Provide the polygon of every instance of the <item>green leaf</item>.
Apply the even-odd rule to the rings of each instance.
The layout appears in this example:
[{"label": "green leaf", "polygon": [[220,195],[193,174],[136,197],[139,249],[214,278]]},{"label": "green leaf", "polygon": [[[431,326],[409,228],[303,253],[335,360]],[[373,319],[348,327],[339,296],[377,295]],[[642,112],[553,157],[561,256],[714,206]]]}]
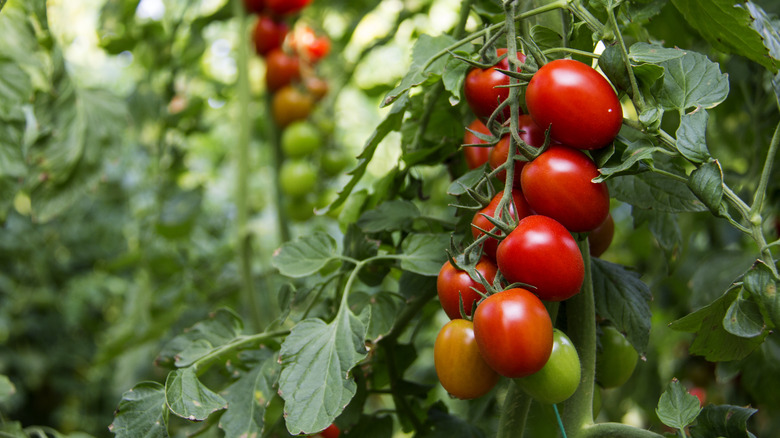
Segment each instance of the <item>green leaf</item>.
[{"label": "green leaf", "polygon": [[646,63],[655,64],[683,57],[687,54],[687,51],[675,48],[666,48],[660,45],[641,42],[639,42],[632,45],[629,49],[629,59],[636,63]]},{"label": "green leaf", "polygon": [[682,242],[682,233],[679,225],[678,216],[673,213],[653,211],[654,210],[645,210],[638,208],[632,208],[632,215],[634,219],[634,227],[637,228],[643,223],[647,223],[649,229],[658,243],[665,251],[670,252]]},{"label": "green leaf", "polygon": [[386,292],[381,292],[374,294],[370,294],[358,292],[351,294],[349,298],[350,308],[356,312],[363,312],[364,309],[370,308],[370,312],[367,312],[368,320],[362,319],[367,328],[366,335],[366,339],[374,341],[383,336],[389,333],[395,323],[395,319],[402,308],[403,298],[397,295]]},{"label": "green leaf", "polygon": [[171,411],[178,416],[193,421],[201,421],[206,419],[210,414],[227,408],[227,402],[220,396],[213,392],[199,381],[194,368],[190,367],[173,371],[168,374],[165,385],[165,401]]},{"label": "green leaf", "polygon": [[659,63],[666,70],[663,79],[654,90],[658,103],[665,109],[675,109],[681,112],[700,106],[706,108],[714,107],[723,101],[728,96],[729,88],[728,76],[720,72],[719,65],[711,61],[704,55],[694,52],[688,52],[682,57]]},{"label": "green leaf", "polygon": [[485,175],[485,170],[482,168],[478,168],[469,171],[451,183],[447,190],[448,195],[459,196],[465,194],[467,188],[472,187]]},{"label": "green leaf", "polygon": [[762,35],[753,28],[753,19],[748,9],[736,6],[732,0],[672,0],[672,2],[685,18],[687,22],[718,50],[744,56],[764,66],[774,73],[778,72],[778,64],[776,60],[768,56],[769,51],[764,45]]},{"label": "green leaf", "polygon": [[[545,50],[553,48],[561,47],[562,43],[562,36],[555,30],[545,26],[539,25],[533,25],[530,30],[530,35],[531,39],[540,49]],[[551,59],[559,58],[563,56],[563,52],[559,53],[553,53],[549,55]]]},{"label": "green leaf", "polygon": [[726,331],[734,335],[746,338],[751,338],[761,335],[765,329],[765,327],[759,306],[750,295],[746,296],[742,290],[731,305],[725,315],[723,321],[723,326]]},{"label": "green leaf", "polygon": [[16,393],[16,389],[14,385],[6,375],[0,375],[0,403],[6,403],[11,396]]},{"label": "green leaf", "polygon": [[751,416],[758,411],[752,408],[727,405],[708,405],[701,412],[698,417],[695,425],[690,428],[691,438],[709,438],[716,437],[739,438],[755,438],[755,436],[747,430],[747,423]]},{"label": "green leaf", "polygon": [[157,233],[167,238],[174,239],[184,238],[188,236],[201,209],[202,195],[202,189],[196,188],[197,189],[183,191],[177,190],[165,199],[161,207],[155,226]]},{"label": "green leaf", "polygon": [[741,7],[746,8],[752,17],[751,27],[760,35],[763,41],[763,45],[767,49],[769,56],[775,60],[780,60],[780,31],[777,27],[777,22],[773,23],[770,18],[761,7],[756,2],[746,1]]},{"label": "green leaf", "polygon": [[33,89],[30,77],[17,63],[7,59],[0,58],[0,105],[19,105],[29,102],[32,94]]},{"label": "green leaf", "polygon": [[615,87],[621,90],[631,90],[631,84],[622,55],[620,46],[616,44],[612,44],[607,46],[600,56],[598,62],[598,66],[604,72]]},{"label": "green leaf", "polygon": [[595,297],[596,312],[600,316],[612,322],[619,331],[627,334],[627,339],[640,354],[644,354],[648,342],[651,325],[651,315],[649,303],[652,299],[649,287],[640,280],[640,275],[622,266],[599,259],[593,258],[593,282]]},{"label": "green leaf", "polygon": [[732,289],[711,304],[670,324],[671,329],[697,334],[689,350],[691,354],[700,355],[710,362],[730,361],[744,358],[757,348],[763,341],[767,334],[751,338],[740,337],[727,332],[723,326],[723,320],[729,308],[737,297],[738,293],[737,289]]},{"label": "green leaf", "polygon": [[706,161],[710,158],[710,154],[708,150],[705,136],[708,119],[708,114],[705,109],[699,108],[698,110],[681,116],[680,125],[676,132],[676,147],[685,158],[695,163],[701,163]]},{"label": "green leaf", "polygon": [[445,249],[449,247],[450,239],[450,234],[427,234],[422,233],[409,235],[402,243],[402,253],[398,256],[401,262],[401,268],[418,274],[429,276],[437,276],[443,265],[447,260]]},{"label": "green leaf", "polygon": [[723,196],[723,172],[717,159],[704,164],[691,173],[688,184],[691,190],[714,214],[718,216]]},{"label": "green leaf", "polygon": [[412,202],[404,200],[392,200],[380,204],[377,208],[364,212],[358,220],[357,225],[367,233],[373,233],[383,231],[408,230],[411,228],[413,221],[421,215],[420,211]]},{"label": "green leaf", "polygon": [[[442,82],[446,91],[450,93],[449,101],[452,106],[457,105],[460,101],[462,96],[463,86],[469,65],[454,57],[450,57],[447,63],[444,71],[442,75]],[[462,47],[456,54],[460,56],[467,56],[473,49],[471,43]]]},{"label": "green leaf", "polygon": [[442,405],[434,405],[428,412],[428,425],[430,428],[423,433],[416,435],[420,438],[484,438],[485,436],[481,430],[468,422],[455,416],[451,415],[446,412],[446,408]]},{"label": "green leaf", "polygon": [[596,182],[602,182],[621,175],[630,175],[640,173],[647,169],[647,165],[653,164],[653,154],[664,149],[657,147],[647,138],[641,138],[634,141],[618,137],[617,143],[627,145],[626,149],[620,157],[616,155],[609,159],[606,164],[599,169],[601,175],[593,180]]},{"label": "green leaf", "polygon": [[438,79],[444,71],[449,56],[441,56],[435,60],[432,58],[443,50],[452,45],[455,41],[451,36],[444,34],[434,37],[423,33],[417,40],[412,50],[412,58],[411,65],[406,76],[404,77],[399,85],[388,93],[383,100],[382,107],[389,105],[412,88],[420,85],[428,81]]},{"label": "green leaf", "polygon": [[349,430],[349,437],[393,438],[393,428],[394,424],[392,416],[388,415],[376,417],[374,416],[362,415],[356,425]]},{"label": "green leaf", "polygon": [[115,417],[108,429],[119,438],[167,438],[168,412],[165,399],[165,391],[162,385],[156,382],[141,382],[128,391],[124,393],[115,413]]},{"label": "green leaf", "polygon": [[608,180],[610,193],[619,200],[643,209],[652,209],[667,212],[696,212],[707,211],[707,207],[698,199],[684,183],[655,173],[647,172],[643,174],[622,176]]},{"label": "green leaf", "polygon": [[660,420],[666,425],[673,428],[682,430],[693,422],[701,411],[699,399],[696,396],[689,394],[680,382],[674,379],[668,386],[666,391],[662,394],[659,400],[656,412]]},{"label": "green leaf", "polygon": [[228,405],[226,412],[220,417],[219,426],[225,433],[225,438],[248,438],[261,436],[264,426],[263,419],[266,408],[275,394],[273,387],[278,377],[279,366],[276,355],[267,350],[262,350],[266,357],[250,371],[244,374],[237,380],[225,389],[222,394]]},{"label": "green leaf", "polygon": [[295,278],[308,276],[315,273],[324,267],[327,263],[336,258],[337,254],[337,248],[336,241],[329,235],[321,231],[317,231],[312,234],[303,236],[293,241],[284,243],[279,250],[275,253],[272,263],[283,275]]},{"label": "green leaf", "polygon": [[285,401],[284,413],[288,431],[293,435],[318,432],[331,424],[353,397],[356,391],[355,381],[350,375],[350,371],[366,354],[364,342],[366,329],[361,321],[347,308],[342,306],[334,320],[328,324],[319,319],[307,319],[297,324],[283,343],[280,354],[282,370],[279,382],[279,393]]},{"label": "green leaf", "polygon": [[748,270],[743,279],[743,286],[752,296],[757,297],[767,311],[770,320],[775,327],[780,327],[780,297],[777,293],[777,283],[771,270],[763,261],[759,260]]},{"label": "green leaf", "polygon": [[169,366],[184,367],[192,365],[195,361],[210,353],[220,346],[235,340],[241,333],[243,329],[243,324],[239,316],[229,309],[220,308],[206,320],[198,322],[182,334],[176,336],[165,345],[155,361],[158,366]]}]

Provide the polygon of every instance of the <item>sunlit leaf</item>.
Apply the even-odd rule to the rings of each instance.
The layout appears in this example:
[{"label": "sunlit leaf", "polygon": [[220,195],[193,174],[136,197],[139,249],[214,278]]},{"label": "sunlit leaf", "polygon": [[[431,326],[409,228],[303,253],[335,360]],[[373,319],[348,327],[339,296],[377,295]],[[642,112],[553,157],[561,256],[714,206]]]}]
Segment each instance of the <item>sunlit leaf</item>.
[{"label": "sunlit leaf", "polygon": [[712,108],[725,100],[729,91],[729,84],[727,75],[720,72],[720,68],[718,64],[711,61],[704,55],[694,52],[688,52],[682,57],[659,63],[666,70],[663,79],[655,91],[658,102],[665,109],[676,109],[681,112],[700,106],[706,108]]},{"label": "sunlit leaf", "polygon": [[451,36],[444,34],[434,37],[423,33],[417,40],[412,50],[412,61],[408,72],[399,85],[385,96],[382,106],[386,106],[391,104],[412,88],[420,85],[430,80],[439,78],[443,72],[449,55],[440,56],[434,60],[434,57],[456,41]]},{"label": "sunlit leaf", "polygon": [[317,231],[310,235],[303,236],[293,241],[284,243],[280,249],[275,253],[273,260],[273,265],[284,275],[290,277],[304,277],[315,273],[321,269],[337,255],[337,250],[336,241],[329,235],[321,231]]},{"label": "sunlit leaf", "polygon": [[656,411],[659,418],[665,425],[677,429],[683,429],[692,423],[696,418],[701,410],[699,400],[695,395],[689,394],[680,382],[675,379],[668,386],[666,390],[660,397]]}]

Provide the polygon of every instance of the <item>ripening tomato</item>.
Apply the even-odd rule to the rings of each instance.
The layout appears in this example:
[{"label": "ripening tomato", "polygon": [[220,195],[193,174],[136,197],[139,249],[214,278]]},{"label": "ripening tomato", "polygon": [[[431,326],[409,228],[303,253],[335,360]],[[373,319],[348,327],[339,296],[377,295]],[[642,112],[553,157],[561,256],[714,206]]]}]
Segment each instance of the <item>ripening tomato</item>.
[{"label": "ripening tomato", "polygon": [[462,319],[454,319],[449,322],[441,329],[434,343],[434,365],[440,382],[449,394],[460,399],[471,399],[479,397],[489,392],[496,384],[499,378],[498,374],[492,369],[488,365],[481,355],[476,343],[474,331],[474,324],[470,321]]},{"label": "ripening tomato", "polygon": [[258,14],[264,11],[265,5],[265,0],[244,0],[245,10],[250,13],[256,13]]},{"label": "ripening tomato", "polygon": [[611,143],[621,128],[623,117],[622,107],[610,83],[593,68],[576,60],[561,59],[548,62],[536,72],[527,87],[525,98],[528,111],[537,123],[545,129],[551,126],[551,137],[569,146],[581,149],[598,149]]},{"label": "ripening tomato", "polygon": [[542,299],[548,301],[560,301],[565,300],[578,293],[584,280],[584,262],[574,238],[565,227],[553,219],[543,215],[533,215],[520,220],[516,228],[499,244],[496,257],[499,270],[510,284],[517,282],[535,286],[531,290]]},{"label": "ripening tomato", "polygon": [[317,435],[315,435],[321,438],[338,438],[340,435],[340,429],[334,424],[332,424],[322,431]]},{"label": "ripening tomato", "polygon": [[256,53],[261,56],[265,56],[274,49],[279,49],[283,43],[288,31],[287,25],[283,22],[278,22],[266,15],[260,15],[256,23],[253,34]]},{"label": "ripening tomato", "polygon": [[316,63],[330,52],[330,39],[325,35],[317,35],[309,26],[303,25],[298,25],[291,36],[289,43],[299,56],[310,63]]},{"label": "ripening tomato", "polygon": [[278,126],[284,127],[295,121],[306,119],[311,112],[314,102],[312,96],[297,89],[291,86],[286,86],[281,89],[273,96],[272,105],[272,112],[274,120]]},{"label": "ripening tomato", "polygon": [[633,373],[637,363],[638,355],[636,351],[627,339],[614,326],[602,326],[602,331],[599,341],[600,348],[597,352],[596,369],[596,381],[604,388],[611,388],[621,386],[626,383]]},{"label": "ripening tomato", "polygon": [[266,57],[266,85],[269,91],[274,92],[290,84],[294,81],[300,79],[300,64],[297,56],[287,54],[280,49],[274,49],[269,52]]},{"label": "ripening tomato", "polygon": [[308,5],[313,0],[266,0],[266,4],[267,8],[276,14],[281,15],[296,13]]},{"label": "ripening tomato", "polygon": [[610,213],[603,223],[589,233],[588,237],[589,245],[589,252],[592,257],[599,257],[609,248],[614,236],[614,221]]},{"label": "ripening tomato", "polygon": [[312,164],[306,160],[298,159],[284,161],[279,171],[279,181],[282,191],[287,195],[293,197],[301,197],[306,195],[314,190],[316,186],[317,176],[316,170]]},{"label": "ripening tomato", "polygon": [[552,350],[549,359],[540,371],[515,381],[523,390],[535,399],[544,403],[555,404],[563,402],[573,395],[579,386],[581,374],[581,366],[578,354],[574,345],[568,337],[560,330],[554,328]]},{"label": "ripening tomato", "polygon": [[[545,138],[545,131],[535,123],[529,115],[521,115],[518,119],[518,128],[520,138],[526,143],[531,146],[540,147],[544,144]],[[510,143],[510,134],[505,134],[502,138],[491,150],[489,156],[489,163],[491,168],[495,169],[507,161]],[[522,168],[526,165],[527,161],[516,160],[515,163],[513,186],[517,187],[521,187],[521,174]],[[501,171],[496,176],[499,180],[506,181],[506,171]]]},{"label": "ripening tomato", "polygon": [[329,86],[327,82],[323,79],[319,77],[311,75],[307,75],[303,80],[304,86],[313,97],[317,101],[321,100],[327,93],[329,90]]},{"label": "ripening tomato", "polygon": [[581,151],[565,146],[557,145],[551,147],[531,162],[525,165],[521,173],[521,183],[523,192],[529,205],[536,213],[550,217],[559,222],[572,232],[584,232],[593,230],[605,221],[609,212],[609,193],[606,183],[595,183],[591,180],[600,175],[595,163]]},{"label": "ripening tomato", "polygon": [[[504,58],[492,67],[486,69],[472,68],[467,74],[464,85],[464,92],[467,103],[477,117],[486,122],[502,101],[509,97],[509,88],[499,87],[509,85],[510,77],[496,69],[510,70],[508,58]],[[508,120],[510,116],[510,108],[508,104],[497,119],[502,122]],[[508,49],[497,49],[496,53],[499,57],[506,53]],[[517,56],[522,63],[525,59],[525,55],[518,51]]]},{"label": "ripening tomato", "polygon": [[[479,281],[472,279],[468,272],[456,268],[448,260],[442,267],[437,278],[437,293],[443,309],[450,319],[461,319],[460,306],[461,299],[466,316],[472,315],[473,309],[481,297],[473,288],[485,293],[486,289]],[[484,257],[476,264],[475,268],[486,280],[491,285],[497,272],[496,265],[490,260]]]},{"label": "ripening tomato", "polygon": [[[504,193],[499,191],[491,200],[487,206],[477,212],[474,216],[471,222],[472,234],[475,240],[484,234],[480,229],[490,231],[495,226],[484,216],[496,217],[496,209]],[[512,193],[513,202],[509,207],[510,216],[516,221],[532,214],[533,214],[522,193],[518,190],[513,190]],[[496,260],[496,251],[499,244],[498,240],[492,237],[488,237],[483,244],[483,250],[485,255],[492,260]],[[495,234],[502,235],[501,230]],[[499,211],[498,218],[501,216]]]},{"label": "ripening tomato", "polygon": [[511,378],[524,377],[537,372],[542,369],[550,356],[553,344],[553,324],[547,311],[540,299],[526,289],[514,288],[492,295],[480,303],[474,314],[474,333],[479,350],[486,363],[500,375]]},{"label": "ripening tomato", "polygon": [[[467,165],[471,169],[475,169],[481,166],[487,162],[489,158],[491,147],[469,146],[465,146],[463,150]],[[475,131],[481,134],[490,135],[492,134],[481,120],[476,119],[468,126],[463,139],[463,144],[483,144],[487,143],[474,135],[471,131]]]}]

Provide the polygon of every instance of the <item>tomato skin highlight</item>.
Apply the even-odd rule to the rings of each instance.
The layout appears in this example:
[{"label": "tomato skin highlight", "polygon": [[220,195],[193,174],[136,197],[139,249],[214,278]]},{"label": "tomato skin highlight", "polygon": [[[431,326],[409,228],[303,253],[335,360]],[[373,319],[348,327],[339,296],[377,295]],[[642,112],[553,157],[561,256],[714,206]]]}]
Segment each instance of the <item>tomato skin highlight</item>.
[{"label": "tomato skin highlight", "polygon": [[300,79],[300,62],[297,56],[287,54],[280,49],[274,49],[269,52],[266,57],[266,85],[268,89],[273,92],[277,91]]},{"label": "tomato skin highlight", "polygon": [[[484,234],[479,228],[489,231],[495,226],[484,216],[495,217],[497,208],[503,194],[503,192],[498,192],[491,200],[487,206],[477,212],[474,216],[471,222],[472,227],[471,229],[474,240]],[[518,190],[512,190],[513,204],[509,206],[510,217],[518,220],[533,214],[522,193]],[[496,260],[496,255],[499,241],[492,237],[488,237],[483,244],[483,251],[486,256],[492,260]],[[497,234],[502,236],[502,232],[498,231]]]},{"label": "tomato skin highlight", "polygon": [[524,377],[537,372],[543,368],[551,354],[553,342],[553,327],[549,314],[540,299],[526,289],[514,288],[492,295],[480,303],[474,314],[474,332],[479,351],[489,366],[499,374],[511,378]]},{"label": "tomato skin highlight", "polygon": [[[519,135],[522,140],[529,145],[539,148],[544,144],[545,138],[545,131],[534,122],[530,115],[525,114],[518,117],[518,125]],[[497,144],[490,150],[489,161],[490,167],[494,170],[506,162],[508,156],[510,143],[510,134],[505,134]],[[521,174],[523,167],[529,162],[516,160],[515,164],[513,184],[514,187],[521,187]],[[502,170],[496,176],[499,180],[506,181],[506,171]]]},{"label": "tomato skin highlight", "polygon": [[265,15],[260,15],[257,21],[253,32],[253,36],[256,53],[261,56],[265,56],[272,51],[281,47],[288,32],[288,26],[283,22],[278,22]]},{"label": "tomato skin highlight", "polygon": [[[482,298],[472,287],[484,293],[486,292],[485,287],[479,282],[472,279],[466,271],[458,270],[448,260],[442,267],[437,278],[437,293],[443,309],[451,320],[461,318],[460,307],[460,302],[462,298],[465,314],[470,317],[477,302]],[[484,257],[476,264],[475,268],[491,285],[497,272],[497,266],[490,260]]]},{"label": "tomato skin highlight", "polygon": [[589,245],[589,252],[592,257],[599,257],[609,248],[614,236],[614,221],[610,213],[603,223],[589,233],[588,237]]},{"label": "tomato skin highlight", "polygon": [[[464,84],[464,92],[467,103],[477,117],[483,121],[487,121],[496,108],[509,96],[509,88],[495,88],[500,85],[509,85],[510,78],[496,69],[510,70],[508,58],[504,58],[493,66],[486,69],[472,68],[467,74]],[[507,104],[498,118],[500,122],[509,120],[511,110]],[[499,57],[506,53],[507,49],[497,49],[496,53]],[[526,59],[524,54],[517,52],[518,59],[522,62]]]},{"label": "tomato skin highlight", "polygon": [[[463,150],[467,165],[471,169],[475,169],[485,164],[488,160],[490,155],[491,147],[470,146],[465,146]],[[481,120],[476,119],[466,128],[476,132],[487,135],[492,135],[489,130]],[[466,129],[463,140],[463,144],[485,144],[485,142],[480,139],[467,129]]]},{"label": "tomato skin highlight", "polygon": [[523,390],[535,399],[543,403],[554,404],[560,403],[571,397],[579,386],[581,375],[581,364],[575,346],[567,336],[560,330],[554,328],[552,352],[547,362],[540,371],[515,381]]},{"label": "tomato skin highlight", "polygon": [[612,388],[621,386],[627,382],[633,373],[638,360],[638,354],[628,340],[614,327],[609,325],[607,326],[602,326],[602,332],[600,338],[600,348],[597,352],[596,369],[596,381],[604,388]]},{"label": "tomato skin highlight", "polygon": [[609,213],[609,192],[606,183],[594,183],[590,180],[600,175],[594,162],[579,150],[564,146],[557,145],[551,147],[531,162],[524,166],[521,175],[521,186],[529,205],[536,213],[550,217],[559,222],[572,232],[584,232],[593,230],[605,221]]},{"label": "tomato skin highlight", "polygon": [[543,300],[550,301],[563,301],[579,293],[584,280],[584,262],[575,240],[565,227],[553,219],[540,215],[533,215],[522,219],[514,230],[499,244],[496,257],[499,270],[510,283],[518,282],[531,285],[536,288],[530,290]]},{"label": "tomato skin highlight", "polygon": [[454,319],[449,322],[441,329],[434,343],[434,363],[438,378],[442,385],[452,396],[462,399],[472,399],[487,394],[498,382],[499,376],[494,370],[490,368],[481,355],[476,343],[474,331],[474,324],[470,321],[462,319]]},{"label": "tomato skin highlight", "polygon": [[551,137],[571,147],[590,150],[601,148],[612,142],[622,126],[623,114],[621,105],[610,83],[593,68],[576,60],[562,59],[548,62],[535,73],[526,90],[525,100],[529,113],[540,126],[545,129],[551,125]]}]

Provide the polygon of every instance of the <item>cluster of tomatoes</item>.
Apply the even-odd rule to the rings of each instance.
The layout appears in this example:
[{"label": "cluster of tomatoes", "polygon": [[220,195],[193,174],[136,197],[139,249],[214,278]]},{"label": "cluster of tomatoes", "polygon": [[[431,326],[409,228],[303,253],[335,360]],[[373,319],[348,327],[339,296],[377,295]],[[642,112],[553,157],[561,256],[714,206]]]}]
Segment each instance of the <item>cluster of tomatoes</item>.
[{"label": "cluster of tomatoes", "polygon": [[[546,403],[559,403],[571,396],[579,385],[581,374],[579,357],[573,344],[563,332],[555,328],[544,302],[564,301],[579,293],[584,280],[584,262],[573,233],[589,233],[591,255],[598,256],[606,250],[612,239],[614,224],[609,213],[610,200],[607,184],[592,182],[599,174],[597,166],[586,152],[611,144],[622,124],[622,107],[610,83],[593,68],[575,60],[553,60],[537,70],[524,90],[527,113],[520,115],[517,124],[521,147],[531,153],[510,156],[509,76],[498,70],[510,70],[505,50],[498,49],[499,62],[488,68],[473,67],[468,73],[464,84],[466,100],[477,118],[464,135],[466,162],[472,168],[488,165],[491,177],[510,186],[511,197],[499,192],[473,216],[471,223],[473,238],[482,245],[478,261],[469,263],[469,256],[463,255],[444,263],[437,280],[437,290],[442,307],[451,320],[440,331],[434,346],[435,367],[443,387],[453,396],[464,399],[475,398],[489,392],[501,376],[512,378],[531,396]],[[627,344],[622,334],[610,327],[605,327],[604,333],[616,334]],[[514,179],[506,182],[509,165],[514,167]],[[518,52],[518,60],[523,63],[525,56]],[[619,377],[603,366],[611,374],[605,378]]]}]

